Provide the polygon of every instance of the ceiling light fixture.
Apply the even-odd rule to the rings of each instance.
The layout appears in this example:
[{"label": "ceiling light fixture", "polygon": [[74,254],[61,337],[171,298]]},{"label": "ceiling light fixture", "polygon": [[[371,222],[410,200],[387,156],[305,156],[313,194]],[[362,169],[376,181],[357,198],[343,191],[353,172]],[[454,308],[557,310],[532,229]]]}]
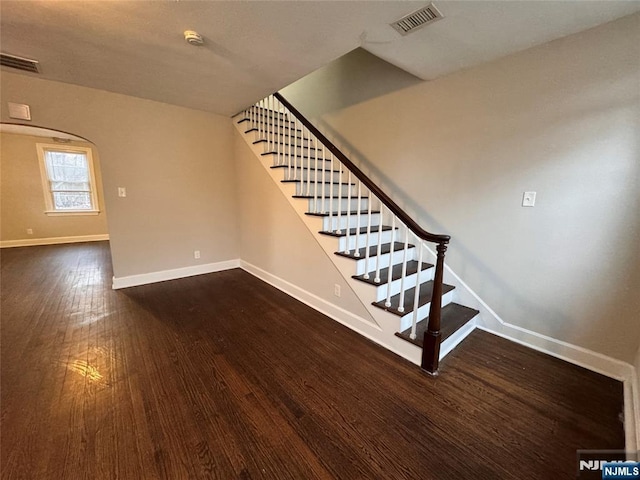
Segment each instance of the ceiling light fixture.
[{"label": "ceiling light fixture", "polygon": [[195,31],[191,30],[188,30],[184,31],[184,37],[187,42],[191,45],[196,46],[202,46],[204,43],[203,37],[198,33]]}]

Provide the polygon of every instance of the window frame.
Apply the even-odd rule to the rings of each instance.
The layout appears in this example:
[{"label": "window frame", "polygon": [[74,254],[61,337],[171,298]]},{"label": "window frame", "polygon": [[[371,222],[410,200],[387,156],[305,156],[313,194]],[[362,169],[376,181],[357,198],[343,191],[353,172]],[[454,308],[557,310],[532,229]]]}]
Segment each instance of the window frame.
[{"label": "window frame", "polygon": [[[97,215],[100,213],[98,201],[97,186],[91,147],[42,143],[37,143],[36,145],[39,162],[45,205],[45,214],[51,216],[66,216]],[[81,153],[85,155],[87,160],[89,172],[90,192],[91,203],[93,207],[91,210],[64,210],[56,209],[53,199],[53,193],[51,189],[51,183],[46,166],[45,155],[47,151],[61,152],[66,153]]]}]

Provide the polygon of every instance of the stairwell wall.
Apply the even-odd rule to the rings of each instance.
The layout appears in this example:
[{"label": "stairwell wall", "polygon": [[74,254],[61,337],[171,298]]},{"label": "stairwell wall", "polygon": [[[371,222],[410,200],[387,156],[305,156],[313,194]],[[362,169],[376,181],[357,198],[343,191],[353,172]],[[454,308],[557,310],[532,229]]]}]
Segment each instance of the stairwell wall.
[{"label": "stairwell wall", "polygon": [[[636,14],[490,63],[427,82],[411,85],[398,81],[399,75],[390,65],[379,67],[382,60],[360,56],[356,62],[343,58],[284,89],[281,93],[307,116],[429,230],[453,235],[447,258],[449,265],[508,323],[633,364],[640,332],[640,248],[640,139],[640,14]],[[520,207],[523,191],[538,191],[535,208]],[[374,84],[387,84],[386,92],[378,93]],[[349,80],[357,70],[358,84]]]},{"label": "stairwell wall", "polygon": [[[335,305],[360,318],[370,320],[371,316],[296,213],[277,185],[260,164],[270,160],[257,158],[240,134],[235,132],[234,146],[237,183],[237,195],[239,230],[239,245],[242,261],[253,267],[257,267],[269,276],[262,278],[268,281],[275,279],[287,282],[293,286],[289,293],[303,292],[317,297],[328,304]],[[334,296],[334,287],[337,283],[342,288],[340,297]],[[321,230],[321,222],[318,218],[317,231]],[[312,305],[319,309],[323,305]],[[252,272],[261,276],[261,272]]]},{"label": "stairwell wall", "polygon": [[[117,278],[209,265],[239,258],[231,120],[227,117],[119,94],[2,71],[1,80],[2,101],[1,118],[3,122],[11,122],[6,107],[8,101],[30,104],[34,125],[69,132],[94,142],[100,156],[114,273]],[[127,198],[117,197],[117,187],[126,187]],[[201,250],[201,259],[194,259],[194,250]]]}]

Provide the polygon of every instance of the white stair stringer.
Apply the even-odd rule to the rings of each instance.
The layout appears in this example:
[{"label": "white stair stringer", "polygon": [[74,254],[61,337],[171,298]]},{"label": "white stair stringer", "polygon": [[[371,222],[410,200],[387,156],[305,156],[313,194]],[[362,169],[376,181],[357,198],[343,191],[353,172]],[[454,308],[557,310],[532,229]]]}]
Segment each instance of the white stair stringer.
[{"label": "white stair stringer", "polygon": [[[401,317],[374,306],[372,301],[377,300],[376,287],[352,278],[356,271],[356,264],[353,259],[334,254],[345,240],[319,233],[328,226],[326,217],[308,215],[310,199],[292,197],[300,193],[300,184],[293,182],[283,182],[285,168],[272,168],[273,161],[270,155],[263,155],[264,145],[260,143],[254,144],[256,138],[253,131],[246,135],[247,122],[237,124],[237,118],[232,122],[247,145],[252,151],[264,170],[272,179],[300,219],[310,231],[318,244],[332,262],[375,321],[377,325],[355,320],[353,315],[345,315],[341,318],[332,317],[352,329],[417,365],[421,364],[422,348],[398,337],[396,333],[402,330],[401,325]],[[479,320],[478,315],[453,335],[441,343],[440,360],[477,327]],[[456,281],[450,283],[457,287],[443,298],[443,306],[452,301],[457,301],[459,287]],[[434,264],[436,256],[429,250],[430,257],[422,260]],[[452,278],[448,268],[445,272],[445,281]],[[429,305],[420,306],[420,312],[427,312]],[[333,219],[334,227],[338,220],[334,215]],[[434,275],[430,272],[424,275],[430,278]],[[350,220],[352,223],[357,216],[351,216]],[[464,303],[472,307],[475,303]],[[365,273],[358,268],[358,274]],[[346,221],[346,217],[342,217],[342,222]],[[275,287],[281,288],[274,282]]]}]

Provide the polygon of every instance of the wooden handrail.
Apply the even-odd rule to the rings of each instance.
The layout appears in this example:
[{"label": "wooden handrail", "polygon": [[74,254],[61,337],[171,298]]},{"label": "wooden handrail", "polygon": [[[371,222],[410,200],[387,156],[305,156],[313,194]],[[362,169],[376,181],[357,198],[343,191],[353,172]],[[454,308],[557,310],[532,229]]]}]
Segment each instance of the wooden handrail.
[{"label": "wooden handrail", "polygon": [[447,244],[450,240],[450,236],[442,234],[435,234],[428,232],[421,227],[362,171],[307,119],[277,91],[274,95],[317,139],[344,165],[399,219],[418,237],[423,240],[439,244]]}]

